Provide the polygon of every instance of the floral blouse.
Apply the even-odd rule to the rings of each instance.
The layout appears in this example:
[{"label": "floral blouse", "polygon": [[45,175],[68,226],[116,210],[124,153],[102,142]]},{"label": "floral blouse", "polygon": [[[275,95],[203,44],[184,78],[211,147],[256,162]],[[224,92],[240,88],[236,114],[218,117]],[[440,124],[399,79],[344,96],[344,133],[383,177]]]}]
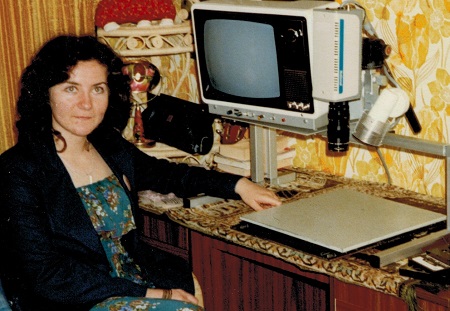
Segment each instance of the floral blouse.
[{"label": "floral blouse", "polygon": [[[121,237],[136,228],[135,221],[133,216],[129,199],[119,181],[115,175],[110,176],[97,182],[77,188],[78,193],[90,218],[95,229],[99,235],[102,244],[111,266],[111,277],[117,277],[126,278],[136,283],[144,285],[150,288],[154,288],[154,285],[144,280],[140,275],[141,271],[140,267],[136,264],[132,260],[121,243]],[[139,297],[111,297],[93,307],[90,311],[155,311],[159,310],[163,311],[202,311],[202,307],[185,302],[175,300],[155,299]]]},{"label": "floral blouse", "polygon": [[93,225],[100,237],[101,242],[112,268],[111,276],[125,278],[137,283],[151,287],[155,287],[143,280],[140,274],[141,270],[139,266],[133,262],[121,243],[121,237],[136,228],[135,222],[132,213],[129,199],[117,178],[113,175],[102,180],[82,187],[77,189],[80,196]]}]

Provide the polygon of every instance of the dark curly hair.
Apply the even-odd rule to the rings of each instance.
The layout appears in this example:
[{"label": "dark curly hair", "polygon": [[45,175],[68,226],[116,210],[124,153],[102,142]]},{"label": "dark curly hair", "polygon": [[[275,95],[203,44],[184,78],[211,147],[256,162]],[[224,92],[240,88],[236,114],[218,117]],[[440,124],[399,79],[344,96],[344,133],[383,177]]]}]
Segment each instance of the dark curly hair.
[{"label": "dark curly hair", "polygon": [[70,70],[81,61],[95,60],[106,66],[108,74],[107,81],[110,90],[108,107],[103,120],[99,127],[114,128],[120,131],[126,126],[131,106],[129,98],[130,94],[129,76],[122,74],[123,61],[107,46],[99,42],[95,37],[89,36],[59,36],[47,42],[35,56],[22,75],[20,94],[17,104],[17,108],[20,118],[16,125],[19,132],[19,140],[21,135],[36,137],[35,135],[52,132],[52,114],[49,102],[49,89],[53,86],[68,80]]}]

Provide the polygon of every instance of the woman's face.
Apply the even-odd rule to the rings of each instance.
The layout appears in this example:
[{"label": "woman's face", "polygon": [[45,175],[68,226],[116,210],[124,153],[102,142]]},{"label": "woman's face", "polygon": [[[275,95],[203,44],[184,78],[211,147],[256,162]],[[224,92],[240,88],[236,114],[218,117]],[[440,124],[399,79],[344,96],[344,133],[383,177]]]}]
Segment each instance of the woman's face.
[{"label": "woman's face", "polygon": [[71,135],[74,136],[85,137],[93,131],[102,121],[108,105],[109,89],[107,83],[107,68],[94,59],[89,61],[80,61],[72,69],[69,74],[69,79],[65,82],[52,86],[49,91],[52,114],[52,125],[54,130],[61,132],[62,136],[66,138]]}]

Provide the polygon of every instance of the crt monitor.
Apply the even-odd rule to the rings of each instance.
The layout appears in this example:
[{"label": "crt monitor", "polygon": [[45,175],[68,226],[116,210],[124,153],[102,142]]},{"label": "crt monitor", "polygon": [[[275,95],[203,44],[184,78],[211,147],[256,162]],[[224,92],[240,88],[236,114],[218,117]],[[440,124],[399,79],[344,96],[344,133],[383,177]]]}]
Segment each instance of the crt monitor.
[{"label": "crt monitor", "polygon": [[[315,131],[323,129],[328,123],[329,103],[356,99],[360,97],[361,77],[360,50],[361,26],[352,24],[345,11],[338,9],[339,4],[331,1],[262,1],[240,0],[211,0],[195,3],[192,8],[192,19],[202,102],[207,104],[211,113],[236,119],[275,127],[298,128]],[[350,54],[348,49],[356,50],[355,57]],[[320,70],[315,70],[315,66],[321,66]]]}]

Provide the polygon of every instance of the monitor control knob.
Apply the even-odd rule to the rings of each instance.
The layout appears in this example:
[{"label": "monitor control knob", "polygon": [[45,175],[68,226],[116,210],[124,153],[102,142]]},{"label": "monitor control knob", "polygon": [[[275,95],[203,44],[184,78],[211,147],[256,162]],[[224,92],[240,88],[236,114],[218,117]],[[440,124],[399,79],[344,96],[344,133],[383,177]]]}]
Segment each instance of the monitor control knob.
[{"label": "monitor control knob", "polygon": [[290,27],[287,31],[286,36],[286,41],[291,43],[296,42],[300,35],[299,31],[295,29],[291,28]]}]

